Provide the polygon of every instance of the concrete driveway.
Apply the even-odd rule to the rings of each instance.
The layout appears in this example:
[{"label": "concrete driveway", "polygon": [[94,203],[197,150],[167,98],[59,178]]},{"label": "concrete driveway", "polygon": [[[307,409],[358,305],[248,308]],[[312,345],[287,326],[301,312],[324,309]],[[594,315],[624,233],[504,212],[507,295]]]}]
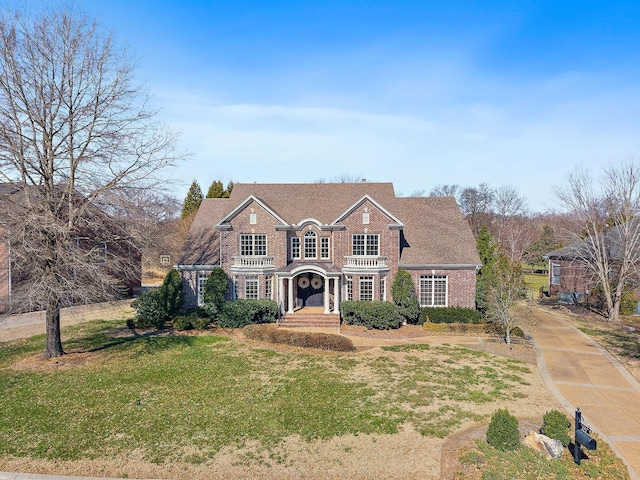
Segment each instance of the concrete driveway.
[{"label": "concrete driveway", "polygon": [[640,464],[640,385],[623,366],[596,342],[563,319],[562,315],[535,307],[532,311],[523,314],[530,316],[536,326],[529,330],[533,337],[539,370],[548,388],[572,418],[576,408],[580,408],[583,414],[583,422],[592,428],[626,463],[632,480],[639,480]]}]

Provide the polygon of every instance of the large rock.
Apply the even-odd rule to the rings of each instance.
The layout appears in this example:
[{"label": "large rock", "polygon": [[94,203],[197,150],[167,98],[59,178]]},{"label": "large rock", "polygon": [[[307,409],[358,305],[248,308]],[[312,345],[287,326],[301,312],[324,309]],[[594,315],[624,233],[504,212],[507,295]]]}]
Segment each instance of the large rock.
[{"label": "large rock", "polygon": [[534,431],[532,431],[524,437],[523,442],[524,445],[534,450],[541,452],[549,459],[556,459],[561,457],[563,450],[563,444],[558,440],[552,439],[542,434],[540,434]]}]

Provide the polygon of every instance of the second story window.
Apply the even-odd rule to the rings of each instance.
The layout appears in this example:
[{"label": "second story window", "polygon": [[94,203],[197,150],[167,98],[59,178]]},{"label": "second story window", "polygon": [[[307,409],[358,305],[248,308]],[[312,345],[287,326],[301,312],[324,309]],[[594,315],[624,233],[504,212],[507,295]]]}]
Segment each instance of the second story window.
[{"label": "second story window", "polygon": [[330,257],[330,249],[329,244],[330,246],[330,241],[329,237],[321,237],[321,258],[324,259],[329,259]]},{"label": "second story window", "polygon": [[352,255],[357,256],[362,256],[366,255],[371,256],[379,256],[379,234],[354,234],[352,237]]},{"label": "second story window", "polygon": [[240,255],[245,256],[265,256],[267,253],[267,236],[264,234],[240,234]]},{"label": "second story window", "polygon": [[294,259],[300,259],[300,239],[297,237],[292,237],[291,240],[291,258]]},{"label": "second story window", "polygon": [[317,246],[317,238],[315,232],[311,231],[305,232],[304,241],[304,257],[307,259],[313,259],[317,258],[317,252],[316,254]]}]

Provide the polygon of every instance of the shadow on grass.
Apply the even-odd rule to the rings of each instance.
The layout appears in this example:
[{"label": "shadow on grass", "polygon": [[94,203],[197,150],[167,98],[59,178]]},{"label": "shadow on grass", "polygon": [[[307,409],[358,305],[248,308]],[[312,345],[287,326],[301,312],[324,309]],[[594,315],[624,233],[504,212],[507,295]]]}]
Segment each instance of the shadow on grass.
[{"label": "shadow on grass", "polygon": [[69,340],[65,342],[65,351],[68,353],[94,353],[109,350],[118,350],[131,345],[139,344],[141,348],[141,353],[151,353],[179,346],[193,346],[193,337],[175,335],[171,330],[155,330],[141,334],[133,331],[131,336],[115,337],[109,335],[105,332],[98,332]]}]

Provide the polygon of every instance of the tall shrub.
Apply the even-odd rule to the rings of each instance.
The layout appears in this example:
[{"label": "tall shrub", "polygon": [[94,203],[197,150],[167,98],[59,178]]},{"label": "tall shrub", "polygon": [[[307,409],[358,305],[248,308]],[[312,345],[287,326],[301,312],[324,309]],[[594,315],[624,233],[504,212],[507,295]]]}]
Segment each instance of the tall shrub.
[{"label": "tall shrub", "polygon": [[407,323],[414,324],[418,322],[420,312],[420,308],[417,293],[411,276],[407,270],[399,268],[393,280],[391,292],[394,303],[398,306],[399,312]]},{"label": "tall shrub", "polygon": [[172,318],[179,314],[183,304],[183,284],[180,274],[176,269],[172,269],[166,274],[162,285],[159,289],[160,299],[166,318]]},{"label": "tall shrub", "polygon": [[204,286],[204,300],[208,308],[206,308],[208,315],[213,318],[218,316],[222,309],[229,287],[229,278],[222,268],[216,266],[212,271]]},{"label": "tall shrub", "polygon": [[145,291],[133,301],[131,305],[136,311],[136,317],[134,322],[134,326],[140,328],[162,328],[167,318],[165,308],[164,310],[160,288]]}]

